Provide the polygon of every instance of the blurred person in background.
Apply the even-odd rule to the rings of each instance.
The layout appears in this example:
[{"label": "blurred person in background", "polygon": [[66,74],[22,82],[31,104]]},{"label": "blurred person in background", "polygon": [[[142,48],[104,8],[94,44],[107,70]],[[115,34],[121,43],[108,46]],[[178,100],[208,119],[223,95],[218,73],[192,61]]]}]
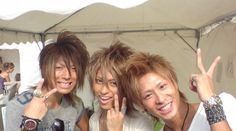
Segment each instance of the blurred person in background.
[{"label": "blurred person in background", "polygon": [[9,84],[11,80],[10,79],[10,72],[11,74],[14,70],[15,65],[11,62],[5,62],[4,64],[3,62],[3,67],[0,74],[0,94],[5,94],[7,90],[6,88],[7,87],[5,86]]}]

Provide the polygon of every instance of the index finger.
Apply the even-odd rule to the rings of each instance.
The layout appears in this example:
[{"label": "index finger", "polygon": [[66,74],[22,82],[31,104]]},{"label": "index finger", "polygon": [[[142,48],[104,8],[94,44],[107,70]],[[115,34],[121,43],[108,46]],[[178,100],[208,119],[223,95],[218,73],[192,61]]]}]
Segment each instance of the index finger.
[{"label": "index finger", "polygon": [[44,95],[46,97],[48,97],[58,91],[57,90],[56,88],[55,88],[51,90]]},{"label": "index finger", "polygon": [[114,97],[114,103],[115,111],[118,112],[119,112],[119,103],[117,94],[115,94]]},{"label": "index finger", "polygon": [[43,83],[44,83],[44,79],[42,78],[37,84],[36,90],[37,90],[41,91]]},{"label": "index finger", "polygon": [[205,74],[206,72],[202,61],[201,50],[202,49],[197,49],[197,64],[199,69],[201,73]]},{"label": "index finger", "polygon": [[208,68],[208,72],[207,72],[209,76],[211,76],[212,78],[214,70],[216,66],[220,59],[220,56],[216,57],[216,58],[213,62],[209,69]]}]

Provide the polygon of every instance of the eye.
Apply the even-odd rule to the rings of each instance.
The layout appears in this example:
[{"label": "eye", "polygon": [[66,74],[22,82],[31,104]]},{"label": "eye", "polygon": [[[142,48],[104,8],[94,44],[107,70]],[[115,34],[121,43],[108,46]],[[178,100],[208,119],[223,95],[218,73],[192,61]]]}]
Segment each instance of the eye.
[{"label": "eye", "polygon": [[62,70],[63,67],[62,66],[56,65],[56,70]]},{"label": "eye", "polygon": [[158,87],[161,89],[165,89],[167,86],[167,84],[162,84]]},{"label": "eye", "polygon": [[96,78],[95,80],[96,84],[103,84],[103,80],[102,79]]},{"label": "eye", "polygon": [[113,80],[109,82],[109,85],[112,87],[117,87],[117,82],[114,80]]},{"label": "eye", "polygon": [[71,66],[72,71],[73,70],[76,70],[75,66]]},{"label": "eye", "polygon": [[152,97],[152,93],[148,93],[144,95],[143,98],[143,99],[147,100],[151,98]]}]

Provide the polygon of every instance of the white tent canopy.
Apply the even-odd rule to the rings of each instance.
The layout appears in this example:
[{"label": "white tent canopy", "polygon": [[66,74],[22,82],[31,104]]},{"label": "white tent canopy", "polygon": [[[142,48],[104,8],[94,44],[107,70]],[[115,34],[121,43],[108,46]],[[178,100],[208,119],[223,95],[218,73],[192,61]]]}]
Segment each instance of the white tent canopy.
[{"label": "white tent canopy", "polygon": [[[66,29],[75,32],[78,36],[86,45],[91,54],[96,50],[101,47],[110,45],[114,40],[119,40],[139,51],[158,53],[167,58],[173,65],[177,73],[181,90],[186,93],[190,101],[196,101],[197,96],[190,92],[188,88],[188,81],[190,74],[198,72],[195,60],[196,55],[195,52],[197,47],[202,48],[204,58],[204,62],[208,68],[214,58],[218,55],[222,56],[222,61],[215,74],[214,78],[217,92],[226,91],[236,96],[235,84],[236,71],[236,55],[235,51],[236,47],[235,42],[236,27],[235,23],[236,15],[236,1],[232,0],[180,0],[176,1],[170,0],[132,0],[139,3],[128,6],[114,5],[118,3],[126,3],[131,1],[119,0],[115,0],[109,4],[107,2],[112,0],[105,0],[98,2],[90,0],[77,0],[75,1],[61,0],[50,3],[50,1],[30,2],[34,0],[21,0],[21,4],[16,0],[14,6],[2,0],[0,7],[0,43],[6,43],[10,44],[13,42],[17,43],[24,42],[22,43],[31,42],[27,45],[33,44],[38,49],[37,41],[44,41],[51,38],[55,39],[59,31]],[[25,46],[23,54],[27,54],[33,53],[33,51]],[[29,9],[15,14],[13,11],[19,8]],[[21,62],[21,72],[25,67],[27,70],[27,62]],[[24,59],[22,54],[20,60]],[[27,5],[27,7],[22,7],[22,5]],[[9,9],[9,12],[4,9]]]},{"label": "white tent canopy", "polygon": [[[143,0],[128,1],[122,0],[68,0],[51,0],[47,1],[29,0],[17,1],[19,0],[1,0],[0,11],[0,43],[9,42],[7,43],[16,42],[38,41],[47,39],[47,34],[53,33],[57,33],[64,29],[79,33],[104,32],[140,31],[152,30],[181,29],[199,29],[215,22],[218,22],[224,19],[231,19],[236,13],[236,1],[230,0],[206,0],[202,1],[196,0],[188,0],[190,1],[182,0],[175,1],[169,0],[149,0],[146,2]],[[125,3],[129,5],[121,5]]]},{"label": "white tent canopy", "polygon": [[[64,15],[74,13],[74,12],[87,6],[96,3],[103,3],[107,4],[121,8],[128,8],[141,4],[148,0],[138,0],[132,1],[118,0],[120,1],[114,0],[89,0],[85,1],[81,0],[66,0],[68,1],[62,0],[58,0],[42,1],[44,2],[37,0],[23,0],[25,1],[12,0],[4,1],[2,0],[1,3],[2,5],[0,11],[0,17],[5,20],[9,20],[19,16],[27,12],[29,12],[33,10],[44,11],[44,12],[60,14]],[[54,5],[55,5],[56,2],[56,6],[51,6]]]},{"label": "white tent canopy", "polygon": [[[2,43],[7,42],[11,43],[12,42],[32,41],[36,40],[37,41],[42,39],[42,37],[45,37],[47,30],[57,25],[71,17],[81,11],[85,7],[90,5],[97,4],[106,5],[113,8],[119,8],[120,10],[126,8],[130,8],[134,6],[138,5],[146,1],[146,0],[125,1],[125,0],[84,0],[51,0],[47,1],[29,0],[17,1],[19,0],[11,0],[7,1],[1,0],[0,11],[0,28],[2,36],[1,41]],[[71,28],[63,27],[63,29],[70,30],[79,24],[75,21],[65,26],[71,26]],[[81,20],[78,17],[77,20]],[[97,14],[92,14],[95,15]]]}]

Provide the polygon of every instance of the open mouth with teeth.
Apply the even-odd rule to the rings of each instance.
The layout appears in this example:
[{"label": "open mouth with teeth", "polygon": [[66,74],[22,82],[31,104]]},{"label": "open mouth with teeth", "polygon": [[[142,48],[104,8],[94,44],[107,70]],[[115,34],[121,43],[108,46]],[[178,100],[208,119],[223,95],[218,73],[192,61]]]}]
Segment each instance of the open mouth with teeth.
[{"label": "open mouth with teeth", "polygon": [[158,108],[157,109],[160,113],[162,115],[166,115],[172,111],[173,109],[172,102],[166,104],[165,105]]},{"label": "open mouth with teeth", "polygon": [[113,97],[104,96],[100,96],[99,99],[100,103],[103,105],[107,104],[113,101]]},{"label": "open mouth with teeth", "polygon": [[58,83],[60,86],[60,88],[66,89],[71,87],[72,82],[58,82]]}]

